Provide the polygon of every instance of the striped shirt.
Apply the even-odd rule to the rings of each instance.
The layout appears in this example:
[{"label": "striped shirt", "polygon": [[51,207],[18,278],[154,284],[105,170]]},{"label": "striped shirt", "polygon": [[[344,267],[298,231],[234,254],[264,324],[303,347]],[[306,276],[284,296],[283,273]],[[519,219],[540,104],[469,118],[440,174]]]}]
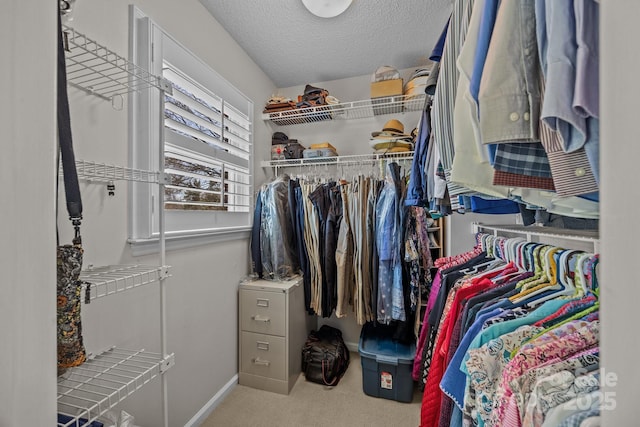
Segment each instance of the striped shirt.
[{"label": "striped shirt", "polygon": [[[443,51],[438,82],[435,92],[432,114],[432,121],[434,140],[438,147],[442,165],[446,176],[450,176],[454,155],[453,130],[453,110],[456,97],[459,74],[457,69],[456,62],[467,31],[474,3],[474,0],[455,0]],[[457,186],[448,181],[447,186],[451,196],[468,192],[464,187]],[[457,209],[459,205],[456,197],[452,197],[452,209]]]}]

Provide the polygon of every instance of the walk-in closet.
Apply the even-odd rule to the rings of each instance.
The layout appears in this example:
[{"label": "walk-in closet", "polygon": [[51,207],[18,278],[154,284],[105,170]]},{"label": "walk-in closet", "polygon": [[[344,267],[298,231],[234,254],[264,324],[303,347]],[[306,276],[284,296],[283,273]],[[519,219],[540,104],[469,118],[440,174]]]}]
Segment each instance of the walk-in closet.
[{"label": "walk-in closet", "polygon": [[1,268],[6,274],[0,306],[3,344],[0,359],[0,427],[365,426],[634,426],[639,374],[632,361],[640,346],[634,337],[636,241],[640,240],[637,217],[636,71],[640,61],[631,44],[640,37],[637,2],[530,0],[378,0],[280,0],[274,3],[245,0],[70,0],[29,2],[8,0],[0,16],[1,88],[6,97],[0,112],[4,141],[0,167],[4,189]]}]

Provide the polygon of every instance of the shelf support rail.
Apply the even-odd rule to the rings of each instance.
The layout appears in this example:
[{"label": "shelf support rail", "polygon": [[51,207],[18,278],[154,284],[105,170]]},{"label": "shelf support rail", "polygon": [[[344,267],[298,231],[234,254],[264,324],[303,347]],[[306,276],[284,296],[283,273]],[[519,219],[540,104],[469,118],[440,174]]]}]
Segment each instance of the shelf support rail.
[{"label": "shelf support rail", "polygon": [[412,161],[414,152],[395,153],[377,153],[357,155],[350,155],[322,158],[309,158],[263,161],[261,164],[262,167],[273,167],[275,175],[278,176],[279,170],[283,168],[299,167],[338,166],[370,166],[383,161]]},{"label": "shelf support rail", "polygon": [[600,241],[596,231],[570,230],[548,227],[527,226],[517,225],[512,226],[508,225],[490,225],[478,223],[472,223],[472,231],[474,235],[480,232],[489,232],[495,236],[501,236],[505,233],[511,235],[523,236],[528,241],[534,241],[541,238],[565,241],[581,242],[590,245],[593,253],[600,253]]}]

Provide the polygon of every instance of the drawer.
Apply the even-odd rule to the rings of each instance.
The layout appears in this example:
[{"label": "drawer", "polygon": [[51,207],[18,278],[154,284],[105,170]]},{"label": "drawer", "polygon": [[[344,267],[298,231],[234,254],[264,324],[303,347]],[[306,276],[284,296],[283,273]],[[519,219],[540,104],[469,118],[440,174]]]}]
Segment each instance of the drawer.
[{"label": "drawer", "polygon": [[284,336],[285,332],[286,312],[285,293],[252,290],[240,289],[240,327],[242,331],[247,331],[275,335]]},{"label": "drawer", "polygon": [[285,338],[276,336],[246,332],[241,332],[241,352],[240,371],[255,375],[282,380],[287,380]]}]

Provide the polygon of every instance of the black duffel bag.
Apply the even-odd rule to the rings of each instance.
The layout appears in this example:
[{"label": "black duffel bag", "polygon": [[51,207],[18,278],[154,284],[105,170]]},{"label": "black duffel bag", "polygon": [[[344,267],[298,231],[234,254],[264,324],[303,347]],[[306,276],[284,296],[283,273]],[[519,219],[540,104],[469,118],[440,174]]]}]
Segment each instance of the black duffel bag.
[{"label": "black duffel bag", "polygon": [[337,385],[349,366],[350,356],[349,352],[345,344],[340,330],[324,324],[318,331],[313,330],[309,335],[302,350],[302,370],[307,381],[321,384],[329,386],[333,386]]}]

